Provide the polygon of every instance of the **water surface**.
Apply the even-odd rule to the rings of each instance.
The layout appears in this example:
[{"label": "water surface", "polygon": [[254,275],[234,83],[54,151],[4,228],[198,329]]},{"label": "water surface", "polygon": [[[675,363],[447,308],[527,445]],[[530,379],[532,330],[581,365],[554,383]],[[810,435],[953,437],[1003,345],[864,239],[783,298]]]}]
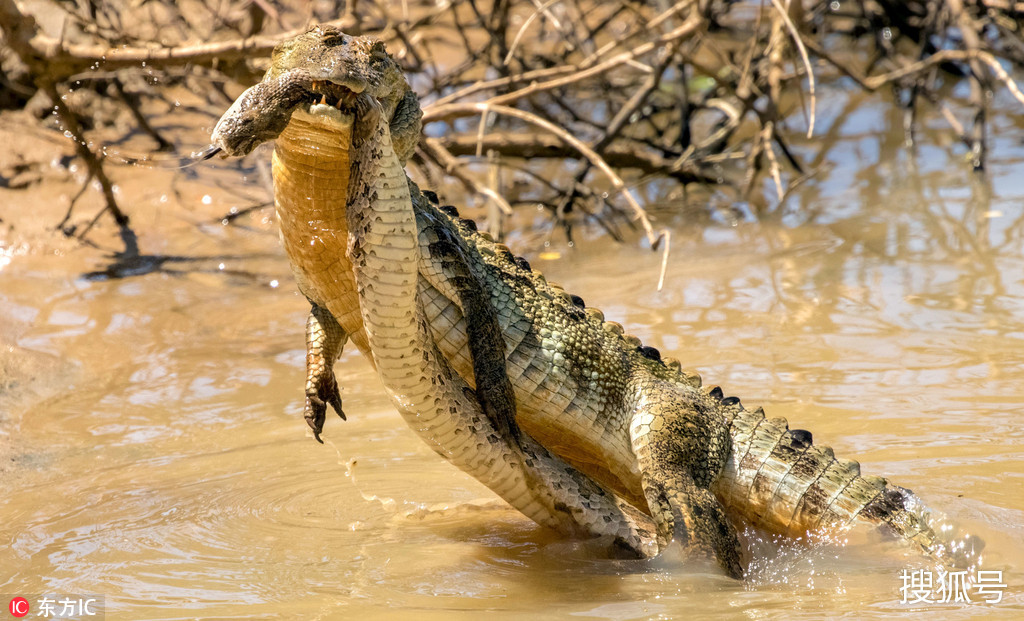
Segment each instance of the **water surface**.
[{"label": "water surface", "polygon": [[[149,257],[126,280],[83,277],[111,264],[103,252],[54,239],[48,231],[77,185],[60,174],[26,191],[2,190],[4,232],[0,269],[0,340],[5,381],[0,398],[0,593],[93,593],[105,595],[110,619],[249,618],[476,618],[483,610],[498,618],[899,618],[940,611],[948,618],[1020,618],[1024,613],[1024,248],[1024,152],[1021,114],[993,115],[992,161],[986,181],[976,178],[938,128],[923,131],[916,152],[904,148],[900,117],[882,104],[849,100],[834,90],[821,96],[819,139],[834,142],[819,162],[829,167],[779,208],[752,218],[755,208],[712,194],[718,216],[696,219],[704,204],[654,212],[674,233],[666,288],[655,290],[661,258],[635,243],[619,245],[585,234],[572,250],[542,234],[516,234],[509,243],[545,273],[645,341],[743,399],[814,433],[815,440],[910,489],[988,544],[981,568],[1004,571],[1003,603],[901,605],[900,571],[933,569],[918,552],[868,532],[851,532],[848,542],[808,545],[751,540],[752,574],[743,582],[686,570],[673,562],[623,563],[596,560],[585,545],[557,540],[502,504],[485,488],[441,460],[404,427],[364,359],[347,352],[337,366],[349,421],[328,418],[324,447],[313,441],[301,419],[306,302],[296,292],[268,210],[256,210],[224,226],[221,215],[264,201],[259,154],[243,162],[218,162],[184,173],[124,168],[114,172]],[[204,118],[182,143],[202,144]],[[37,158],[47,153],[59,147],[40,142]],[[816,154],[814,142],[796,148]],[[24,217],[39,209],[35,225]]]}]

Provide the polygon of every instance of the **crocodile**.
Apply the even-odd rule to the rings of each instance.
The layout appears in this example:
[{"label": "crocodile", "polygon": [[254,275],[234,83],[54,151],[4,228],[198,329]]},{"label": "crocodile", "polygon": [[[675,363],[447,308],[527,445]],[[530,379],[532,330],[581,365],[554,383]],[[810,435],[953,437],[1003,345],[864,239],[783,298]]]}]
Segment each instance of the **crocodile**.
[{"label": "crocodile", "polygon": [[[528,437],[524,437],[516,426],[513,389],[505,371],[501,330],[481,286],[459,287],[458,304],[490,322],[475,321],[469,330],[479,346],[470,383],[454,372],[440,352],[416,303],[423,282],[416,276],[421,225],[412,207],[412,195],[423,195],[406,177],[403,165],[418,139],[420,110],[400,71],[377,41],[350,37],[333,28],[315,28],[306,35],[277,47],[266,79],[241,95],[214,129],[214,141],[230,154],[243,154],[269,138],[277,138],[273,159],[275,202],[282,239],[299,288],[312,305],[307,321],[307,358],[306,417],[318,438],[328,402],[345,418],[331,367],[349,339],[371,361],[403,418],[431,448],[499,494],[507,502],[538,523],[574,537],[608,537],[610,554],[622,557],[644,557],[651,528],[646,517]],[[432,269],[448,283],[474,282],[451,229],[429,229]],[[355,132],[356,108],[370,110],[361,121],[372,129]],[[377,59],[378,72],[366,72],[366,62],[351,64],[350,59]],[[379,78],[388,69],[389,79]]]},{"label": "crocodile", "polygon": [[831,448],[814,445],[811,434],[742,404],[716,387],[707,390],[700,377],[624,332],[623,327],[547,280],[526,262],[408,179],[402,168],[415,149],[421,127],[421,107],[399,66],[375,38],[350,36],[331,26],[318,26],[276,47],[267,76],[240,96],[213,129],[213,143],[227,155],[242,156],[264,141],[276,140],[273,161],[275,202],[282,238],[299,288],[312,304],[307,326],[306,420],[319,441],[328,405],[345,419],[333,365],[348,340],[373,362],[398,410],[429,445],[539,523],[572,536],[610,536],[614,549],[627,555],[650,556],[677,542],[687,559],[714,558],[729,576],[743,576],[738,528],[746,525],[796,537],[810,532],[843,529],[858,521],[879,524],[950,565],[962,564],[954,547],[937,534],[919,509],[917,496],[879,476],[863,475],[857,462],[836,458]]}]

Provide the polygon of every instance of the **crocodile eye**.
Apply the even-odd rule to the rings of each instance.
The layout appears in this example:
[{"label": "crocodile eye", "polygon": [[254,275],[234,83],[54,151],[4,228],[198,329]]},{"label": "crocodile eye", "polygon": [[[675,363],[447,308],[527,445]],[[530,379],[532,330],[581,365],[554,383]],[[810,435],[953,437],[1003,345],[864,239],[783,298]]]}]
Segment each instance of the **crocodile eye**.
[{"label": "crocodile eye", "polygon": [[345,40],[345,36],[343,32],[333,30],[322,31],[322,43],[326,46],[331,47],[344,44]]}]

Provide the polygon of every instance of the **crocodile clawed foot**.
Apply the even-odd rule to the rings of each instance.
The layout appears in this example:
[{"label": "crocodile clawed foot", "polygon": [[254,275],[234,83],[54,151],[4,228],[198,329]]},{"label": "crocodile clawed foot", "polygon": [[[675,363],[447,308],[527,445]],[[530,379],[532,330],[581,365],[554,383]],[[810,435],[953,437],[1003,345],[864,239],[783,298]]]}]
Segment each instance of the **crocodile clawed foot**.
[{"label": "crocodile clawed foot", "polygon": [[304,418],[314,434],[314,438],[322,445],[323,441],[320,436],[326,418],[327,404],[330,404],[343,421],[347,419],[342,407],[342,403],[337,383],[333,375],[329,374],[326,378],[322,379],[316,386],[311,386],[307,388]]},{"label": "crocodile clawed foot", "polygon": [[304,414],[304,419],[313,432],[316,441],[323,444],[320,434],[322,431],[325,418],[326,406],[322,399],[313,395],[307,396]]},{"label": "crocodile clawed foot", "polygon": [[636,411],[631,427],[631,439],[642,477],[641,484],[657,530],[659,547],[663,549],[672,542],[676,543],[686,559],[715,559],[725,572],[733,578],[742,578],[741,547],[735,527],[730,523],[721,504],[710,489],[715,477],[721,472],[729,445],[728,429],[716,425],[716,420],[707,413],[712,410],[703,403],[658,383],[649,383],[642,387],[646,393]]}]

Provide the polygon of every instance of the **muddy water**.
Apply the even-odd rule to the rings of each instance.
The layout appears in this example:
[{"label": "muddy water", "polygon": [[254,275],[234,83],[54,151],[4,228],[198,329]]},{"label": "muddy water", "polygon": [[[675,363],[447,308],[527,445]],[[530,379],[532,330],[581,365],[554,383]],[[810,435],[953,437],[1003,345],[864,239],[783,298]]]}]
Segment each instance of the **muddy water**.
[{"label": "muddy water", "polygon": [[[44,229],[58,220],[77,184],[57,169],[27,191],[2,190],[4,240],[0,259],[1,359],[0,410],[0,594],[101,594],[110,619],[243,618],[474,618],[485,611],[499,618],[889,618],[941,612],[947,618],[1020,618],[1024,613],[1024,223],[1024,151],[1021,115],[996,117],[989,181],[979,184],[938,131],[923,132],[916,156],[902,147],[901,119],[882,106],[831,95],[819,103],[820,139],[832,145],[820,162],[831,167],[791,197],[784,210],[750,218],[753,208],[716,195],[713,221],[697,222],[692,210],[658,214],[674,235],[666,288],[655,291],[660,258],[636,246],[583,240],[571,251],[538,235],[519,235],[509,242],[549,275],[645,340],[744,399],[813,432],[816,440],[915,491],[933,507],[987,542],[981,569],[1004,572],[1003,603],[941,604],[901,605],[900,571],[933,569],[917,552],[867,532],[850,533],[848,540],[807,546],[748,539],[753,571],[744,583],[690,571],[671,562],[623,563],[595,560],[586,546],[553,539],[433,454],[403,426],[365,361],[349,352],[337,366],[349,420],[328,419],[325,446],[313,442],[301,420],[305,302],[296,294],[267,209],[256,210],[223,226],[220,216],[265,200],[258,156],[241,163],[215,163],[183,173],[134,169],[116,170],[120,194],[131,207],[147,258],[130,266],[137,276],[115,280],[82,276],[112,263],[101,251],[59,241]],[[48,162],[61,147],[33,137],[35,146],[20,157]],[[182,148],[200,145],[202,133],[182,136]]]}]

